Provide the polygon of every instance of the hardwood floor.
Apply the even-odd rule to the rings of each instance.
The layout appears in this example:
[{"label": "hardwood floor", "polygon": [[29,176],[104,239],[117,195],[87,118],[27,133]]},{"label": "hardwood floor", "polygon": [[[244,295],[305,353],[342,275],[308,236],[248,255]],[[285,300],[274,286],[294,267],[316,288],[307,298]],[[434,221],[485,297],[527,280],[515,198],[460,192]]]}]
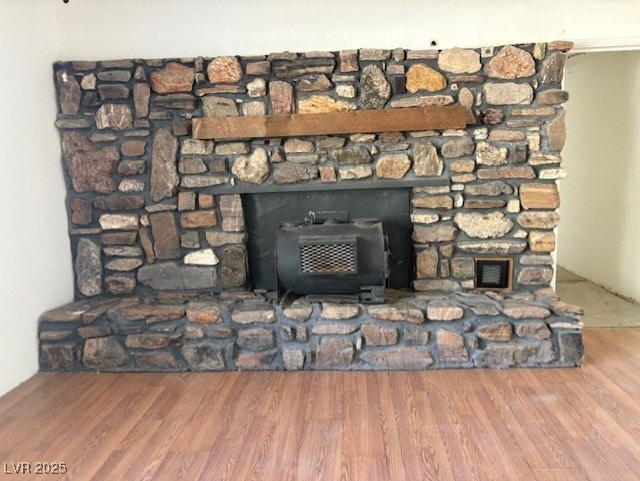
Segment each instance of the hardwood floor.
[{"label": "hardwood floor", "polygon": [[[288,373],[266,372],[162,374],[47,373],[38,375],[0,399],[0,470],[0,479],[135,480],[229,480],[282,481],[335,480],[452,481],[523,480],[546,481],[627,481],[640,479],[640,329],[585,331],[587,358],[583,369],[430,371],[424,372],[320,372]],[[65,475],[36,475],[36,463],[64,462],[69,470]],[[29,463],[31,474],[12,474],[22,461]]]}]

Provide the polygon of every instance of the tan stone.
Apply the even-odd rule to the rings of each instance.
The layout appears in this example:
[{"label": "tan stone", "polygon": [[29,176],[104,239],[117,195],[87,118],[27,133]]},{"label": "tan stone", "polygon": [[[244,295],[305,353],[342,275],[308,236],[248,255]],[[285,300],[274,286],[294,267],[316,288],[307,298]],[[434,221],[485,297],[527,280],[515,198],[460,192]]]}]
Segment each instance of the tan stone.
[{"label": "tan stone", "polygon": [[389,369],[402,370],[424,370],[433,364],[433,359],[430,353],[426,349],[414,347],[407,347],[405,348],[398,348],[379,350],[369,350],[361,353],[359,357],[361,360],[380,369],[391,370]]},{"label": "tan stone", "polygon": [[233,99],[218,96],[208,95],[202,98],[204,115],[210,117],[221,117],[238,116],[239,114],[237,106]]},{"label": "tan stone", "polygon": [[420,225],[414,226],[412,238],[413,241],[419,244],[426,244],[436,242],[446,242],[455,240],[458,234],[458,229],[450,225],[446,225],[429,226],[424,226]]},{"label": "tan stone", "polygon": [[298,101],[298,113],[314,113],[333,112],[354,110],[357,108],[353,103],[337,100],[329,96],[321,96],[315,95],[306,99]]},{"label": "tan stone", "polygon": [[538,231],[532,231],[529,235],[529,245],[532,252],[543,253],[551,252],[555,250],[556,244],[556,240],[554,232]]},{"label": "tan stone", "polygon": [[241,80],[243,76],[242,68],[238,59],[232,56],[222,56],[214,59],[210,62],[207,68],[207,74],[210,82],[215,83],[235,83]]},{"label": "tan stone", "polygon": [[451,171],[459,174],[466,173],[468,174],[474,172],[476,165],[475,161],[471,159],[462,159],[451,162],[450,167],[451,167]]},{"label": "tan stone", "polygon": [[555,183],[546,184],[538,183],[527,183],[520,186],[520,199],[522,207],[526,210],[533,209],[557,209],[560,205],[560,201],[558,189]]},{"label": "tan stone", "polygon": [[549,51],[557,50],[565,53],[572,49],[574,45],[574,42],[565,40],[558,40],[556,41],[552,41],[547,44],[547,47]]},{"label": "tan stone", "polygon": [[242,104],[242,111],[243,115],[247,116],[266,115],[266,106],[264,102],[258,101],[251,102],[247,102]]},{"label": "tan stone", "polygon": [[413,158],[414,156],[414,172],[416,176],[438,176],[442,175],[444,168],[444,164],[438,155],[436,147],[432,144],[427,142],[419,142],[414,145]]},{"label": "tan stone", "polygon": [[508,167],[500,167],[479,169],[477,173],[478,179],[485,180],[514,179],[531,179],[535,178],[535,173],[530,166],[524,166],[512,167],[506,166]]},{"label": "tan stone", "polygon": [[398,344],[398,333],[397,328],[380,326],[372,324],[364,324],[361,329],[364,336],[366,345],[371,346],[385,346]]},{"label": "tan stone", "polygon": [[321,335],[346,335],[351,334],[358,330],[358,326],[354,324],[334,323],[329,324],[318,324],[314,326],[311,330],[312,334]]},{"label": "tan stone", "polygon": [[517,319],[524,319],[528,318],[539,319],[546,318],[551,314],[549,309],[542,307],[523,303],[514,301],[510,301],[504,303],[503,312],[506,316]]},{"label": "tan stone", "polygon": [[375,305],[368,308],[369,315],[374,319],[393,322],[408,322],[414,324],[422,324],[424,321],[424,315],[420,309],[406,305],[395,304],[397,305]]},{"label": "tan stone", "polygon": [[505,342],[510,341],[513,333],[513,329],[511,324],[507,323],[501,323],[499,324],[486,324],[481,326],[477,329],[476,333],[479,338],[485,339],[491,341],[501,342]]},{"label": "tan stone", "polygon": [[554,119],[549,122],[546,127],[547,135],[547,140],[549,149],[557,151],[561,151],[564,146],[566,138],[565,112],[563,111]]},{"label": "tan stone", "polygon": [[509,105],[530,104],[533,99],[533,88],[528,84],[523,84],[510,82],[498,83],[494,83],[490,82],[485,84],[483,90],[486,102],[492,105]]},{"label": "tan stone", "polygon": [[464,312],[463,308],[454,305],[446,304],[437,304],[433,303],[428,305],[427,310],[427,318],[432,321],[451,321],[460,319],[464,316]]},{"label": "tan stone", "polygon": [[464,362],[469,360],[469,355],[465,347],[463,336],[456,332],[449,331],[445,329],[438,329],[436,336],[437,345],[442,361],[447,362]]},{"label": "tan stone", "polygon": [[194,301],[187,304],[186,311],[187,320],[194,322],[208,324],[220,324],[223,320],[220,306],[212,302],[198,302]]},{"label": "tan stone", "polygon": [[295,138],[291,138],[286,140],[284,145],[284,149],[286,153],[306,153],[315,151],[315,147],[313,142],[311,141]]},{"label": "tan stone", "polygon": [[486,239],[491,238],[495,239],[503,236],[510,232],[514,223],[501,212],[492,212],[487,214],[460,212],[454,216],[454,221],[458,227],[470,237]]},{"label": "tan stone", "polygon": [[301,80],[298,85],[297,90],[300,92],[306,92],[323,91],[330,90],[333,86],[333,85],[327,76],[323,74],[318,75],[310,76]]},{"label": "tan stone", "polygon": [[452,197],[448,196],[431,196],[427,197],[414,197],[412,200],[412,205],[417,208],[432,209],[436,209],[449,210],[453,208],[453,201]]},{"label": "tan stone", "polygon": [[415,262],[416,274],[416,279],[432,278],[436,278],[439,264],[439,258],[437,250],[435,247],[430,247],[416,252],[416,258]]},{"label": "tan stone", "polygon": [[338,169],[340,180],[354,180],[366,178],[371,177],[373,174],[371,166],[367,165],[355,165],[353,166],[341,167]]},{"label": "tan stone", "polygon": [[278,80],[269,82],[269,92],[272,114],[290,114],[293,112],[294,94],[293,86],[287,82]]},{"label": "tan stone", "polygon": [[356,72],[359,70],[358,61],[358,50],[344,50],[339,52],[340,63],[339,64],[340,71],[344,73],[352,72]]},{"label": "tan stone", "polygon": [[360,312],[360,307],[356,304],[343,304],[323,303],[322,306],[321,316],[326,319],[337,320],[345,320],[354,318],[358,316]]},{"label": "tan stone", "polygon": [[272,323],[276,321],[275,311],[271,308],[244,308],[240,309],[235,309],[231,315],[233,321],[239,324],[262,323]]},{"label": "tan stone", "polygon": [[517,336],[540,340],[547,339],[551,337],[551,333],[546,323],[539,321],[519,323],[515,324],[515,332]]},{"label": "tan stone", "polygon": [[517,283],[523,285],[549,285],[553,277],[553,271],[551,268],[543,267],[525,267],[520,270],[517,279]]},{"label": "tan stone", "polygon": [[476,149],[476,163],[482,165],[494,166],[503,165],[507,163],[508,150],[504,147],[498,147],[486,142],[478,142]]},{"label": "tan stone", "polygon": [[354,348],[352,343],[349,339],[339,338],[323,338],[315,354],[317,367],[346,367],[352,364],[354,353]]},{"label": "tan stone", "polygon": [[375,166],[375,170],[377,178],[386,178],[398,180],[402,179],[411,167],[411,162],[407,154],[387,154],[385,155],[381,155]]},{"label": "tan stone", "polygon": [[337,180],[336,172],[334,168],[329,166],[320,166],[319,169],[320,179],[324,182],[336,182]]},{"label": "tan stone", "polygon": [[568,92],[558,89],[549,89],[536,94],[536,102],[543,105],[550,105],[561,104],[567,102],[569,98]]},{"label": "tan stone", "polygon": [[434,92],[442,90],[446,88],[447,84],[446,78],[441,73],[426,65],[422,64],[415,64],[410,67],[407,73],[406,88],[410,93],[415,93],[421,90],[426,90],[430,92]]},{"label": "tan stone", "polygon": [[525,135],[522,131],[505,130],[497,129],[490,132],[488,140],[498,142],[510,142],[525,141]]},{"label": "tan stone", "polygon": [[560,217],[558,213],[554,211],[530,211],[528,212],[524,212],[518,215],[517,221],[519,225],[526,228],[545,229],[552,229],[559,225]]},{"label": "tan stone", "polygon": [[274,170],[272,178],[274,183],[279,184],[287,184],[316,179],[318,176],[318,167],[307,165],[285,164],[274,167]]},{"label": "tan stone", "polygon": [[98,219],[100,226],[103,230],[136,230],[138,227],[138,216],[133,214],[102,214]]},{"label": "tan stone", "polygon": [[248,156],[239,156],[234,162],[231,169],[232,174],[244,181],[256,184],[262,183],[268,178],[270,170],[267,153],[264,148],[256,148],[254,152]]},{"label": "tan stone", "polygon": [[513,79],[532,76],[535,72],[535,62],[531,54],[519,48],[508,45],[501,49],[499,53],[491,59],[485,68],[485,71],[489,77],[512,80]]},{"label": "tan stone", "polygon": [[459,74],[464,73],[474,73],[478,71],[482,68],[480,61],[480,54],[474,50],[466,49],[455,48],[442,51],[438,58],[438,67],[442,70],[447,72]]},{"label": "tan stone", "polygon": [[219,260],[212,248],[207,248],[188,253],[184,258],[184,263],[187,265],[200,265],[213,266],[219,264]]}]

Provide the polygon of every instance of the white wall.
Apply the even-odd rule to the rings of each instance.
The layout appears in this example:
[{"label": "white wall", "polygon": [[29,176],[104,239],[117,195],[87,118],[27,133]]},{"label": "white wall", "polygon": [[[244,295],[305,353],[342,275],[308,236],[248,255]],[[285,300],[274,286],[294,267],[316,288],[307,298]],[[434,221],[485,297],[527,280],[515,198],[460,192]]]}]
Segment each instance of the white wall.
[{"label": "white wall", "polygon": [[558,263],[572,271],[633,299],[640,301],[640,52],[589,54],[573,57],[568,60],[565,87],[572,95],[567,105],[567,141],[563,155],[568,177],[560,183],[562,203],[560,215]]},{"label": "white wall", "polygon": [[476,0],[237,0],[72,0],[66,5],[60,0],[52,0],[56,3],[63,59],[100,59],[130,57],[144,58],[231,54],[262,54],[274,51],[334,50],[365,47],[382,47],[429,48],[430,41],[437,40],[438,47],[500,45],[517,42],[531,42],[564,39],[575,40],[577,48],[635,44],[640,46],[640,8],[637,0],[531,0]]},{"label": "white wall", "polygon": [[2,180],[0,191],[0,394],[4,393],[38,371],[37,318],[45,310],[69,301],[73,296],[71,261],[64,204],[65,191],[61,167],[59,140],[54,124],[56,112],[52,76],[52,64],[58,55],[53,3],[49,0],[9,1],[0,0],[0,60],[2,67],[0,78],[0,161],[2,165]]}]

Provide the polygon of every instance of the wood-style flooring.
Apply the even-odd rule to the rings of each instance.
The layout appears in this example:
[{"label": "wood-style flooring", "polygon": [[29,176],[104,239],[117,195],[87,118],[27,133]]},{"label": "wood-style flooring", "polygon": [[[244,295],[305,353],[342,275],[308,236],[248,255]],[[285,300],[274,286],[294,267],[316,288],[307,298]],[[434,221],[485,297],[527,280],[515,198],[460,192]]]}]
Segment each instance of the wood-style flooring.
[{"label": "wood-style flooring", "polygon": [[[584,369],[527,369],[406,372],[255,372],[160,374],[41,373],[0,399],[0,480],[154,480],[331,481],[335,480],[540,481],[640,481],[640,329],[588,330],[584,333],[587,355]],[[66,475],[35,474],[36,463],[66,463]],[[28,463],[31,474],[11,474],[19,463]]]}]

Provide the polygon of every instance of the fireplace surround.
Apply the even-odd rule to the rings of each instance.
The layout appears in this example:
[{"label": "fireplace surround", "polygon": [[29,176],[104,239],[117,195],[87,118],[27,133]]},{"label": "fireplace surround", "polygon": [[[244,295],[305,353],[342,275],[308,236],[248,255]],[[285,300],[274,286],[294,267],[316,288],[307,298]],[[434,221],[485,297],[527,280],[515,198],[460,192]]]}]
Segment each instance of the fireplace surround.
[{"label": "fireplace surround", "polygon": [[[154,370],[165,371],[239,369],[416,369],[462,367],[573,366],[582,364],[581,309],[558,300],[551,288],[559,199],[556,181],[565,175],[560,166],[565,133],[563,104],[569,97],[561,88],[567,41],[476,49],[423,50],[369,49],[299,53],[281,52],[262,56],[170,59],[58,62],[54,67],[65,178],[68,186],[69,231],[76,278],[76,302],[43,314],[40,321],[40,361],[42,370]],[[389,290],[385,304],[315,302],[290,296],[278,299],[273,290],[251,289],[250,235],[246,214],[250,195],[291,192],[351,192],[400,188],[409,193],[410,243],[404,252],[411,263],[410,282],[406,289]],[[467,128],[223,140],[201,138],[192,130],[193,118],[334,113],[369,109],[388,110],[452,105],[466,108]],[[476,288],[477,262],[487,258],[505,261],[510,270],[508,290],[488,290]],[[373,218],[383,205],[371,205]]]}]

